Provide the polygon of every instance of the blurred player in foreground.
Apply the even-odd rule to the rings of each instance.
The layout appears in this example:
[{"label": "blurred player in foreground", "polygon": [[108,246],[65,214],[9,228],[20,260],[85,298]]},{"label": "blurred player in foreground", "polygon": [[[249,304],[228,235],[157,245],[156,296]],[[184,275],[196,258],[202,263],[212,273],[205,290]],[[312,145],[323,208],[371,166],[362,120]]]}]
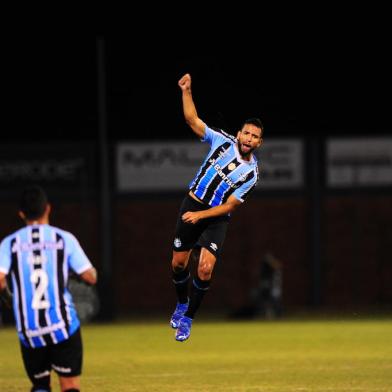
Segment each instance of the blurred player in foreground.
[{"label": "blurred player in foreground", "polygon": [[[0,244],[0,296],[5,303],[13,307],[23,360],[26,371],[33,385],[31,391],[38,392],[49,392],[51,371],[54,370],[58,375],[62,392],[80,392],[80,379],[83,351],[80,324],[71,295],[67,288],[68,274],[72,271],[88,284],[93,285],[97,282],[97,273],[74,236],[70,233],[49,225],[49,216],[51,208],[44,190],[36,185],[25,189],[21,197],[19,215],[26,223],[25,227],[6,237]],[[8,289],[6,277],[10,275],[12,283],[12,292]]]}]

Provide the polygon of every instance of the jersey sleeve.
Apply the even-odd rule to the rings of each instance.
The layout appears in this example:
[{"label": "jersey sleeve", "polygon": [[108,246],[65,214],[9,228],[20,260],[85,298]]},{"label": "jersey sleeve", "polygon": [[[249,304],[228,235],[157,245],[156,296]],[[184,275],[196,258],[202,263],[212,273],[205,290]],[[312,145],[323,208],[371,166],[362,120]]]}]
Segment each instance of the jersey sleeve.
[{"label": "jersey sleeve", "polygon": [[205,126],[205,134],[203,138],[200,140],[203,142],[207,142],[213,148],[215,148],[220,145],[229,140],[233,142],[237,139],[233,136],[220,129],[216,128],[212,128],[206,125]]},{"label": "jersey sleeve", "polygon": [[76,237],[69,233],[68,234],[68,245],[69,249],[68,262],[69,266],[79,275],[91,268],[93,268],[93,266],[83,250],[80,245]]},{"label": "jersey sleeve", "polygon": [[1,272],[7,275],[9,272],[11,265],[11,257],[10,240],[9,238],[5,238],[0,244],[0,272]]},{"label": "jersey sleeve", "polygon": [[235,198],[241,202],[244,202],[246,199],[255,188],[257,184],[258,180],[258,176],[257,175],[253,177],[248,181],[243,184],[238,188],[235,190],[233,194]]}]

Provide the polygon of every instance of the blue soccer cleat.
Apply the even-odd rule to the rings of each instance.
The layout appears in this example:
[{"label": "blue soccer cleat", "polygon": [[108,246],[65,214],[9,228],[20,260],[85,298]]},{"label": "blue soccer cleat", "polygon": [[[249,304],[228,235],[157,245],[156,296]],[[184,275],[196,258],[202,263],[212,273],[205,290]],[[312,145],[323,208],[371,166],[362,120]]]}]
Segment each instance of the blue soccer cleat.
[{"label": "blue soccer cleat", "polygon": [[176,340],[181,342],[186,340],[189,338],[191,330],[192,323],[192,319],[186,316],[184,316],[180,319],[179,324],[176,333],[175,338]]},{"label": "blue soccer cleat", "polygon": [[188,302],[184,304],[178,303],[177,304],[176,308],[171,318],[170,323],[171,327],[175,329],[177,329],[179,325],[180,320],[183,316],[186,311],[187,311],[188,307]]}]

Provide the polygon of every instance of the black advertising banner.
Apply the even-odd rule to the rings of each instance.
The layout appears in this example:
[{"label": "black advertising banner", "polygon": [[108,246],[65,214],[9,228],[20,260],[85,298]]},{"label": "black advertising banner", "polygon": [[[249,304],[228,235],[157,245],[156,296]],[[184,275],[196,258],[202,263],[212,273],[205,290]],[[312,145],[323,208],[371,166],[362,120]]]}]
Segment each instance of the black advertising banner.
[{"label": "black advertising banner", "polygon": [[96,183],[97,174],[96,170],[94,145],[81,143],[37,144],[32,143],[27,145],[9,144],[1,144],[0,149],[0,198],[14,197],[28,184],[38,184],[42,186],[51,194],[57,197],[68,198],[78,197],[82,194],[86,196],[93,193]]}]

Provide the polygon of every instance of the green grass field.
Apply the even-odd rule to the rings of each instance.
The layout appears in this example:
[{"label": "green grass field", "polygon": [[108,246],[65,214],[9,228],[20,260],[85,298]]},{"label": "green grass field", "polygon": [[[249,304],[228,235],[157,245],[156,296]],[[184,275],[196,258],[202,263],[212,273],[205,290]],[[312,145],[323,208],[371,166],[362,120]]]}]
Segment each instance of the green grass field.
[{"label": "green grass field", "polygon": [[[217,322],[195,321],[190,340],[183,343],[175,342],[173,330],[165,323],[153,322],[149,323],[135,322],[106,325],[85,325],[82,330],[85,349],[82,392],[113,391],[117,392],[128,391],[229,391],[270,392],[321,391],[342,392],[352,391],[375,392],[392,391],[392,323],[390,319],[374,320],[260,321],[238,322]],[[20,356],[16,333],[13,328],[0,328],[0,392],[28,391],[29,383],[25,375]],[[53,391],[59,391],[57,379],[53,378]]]}]

